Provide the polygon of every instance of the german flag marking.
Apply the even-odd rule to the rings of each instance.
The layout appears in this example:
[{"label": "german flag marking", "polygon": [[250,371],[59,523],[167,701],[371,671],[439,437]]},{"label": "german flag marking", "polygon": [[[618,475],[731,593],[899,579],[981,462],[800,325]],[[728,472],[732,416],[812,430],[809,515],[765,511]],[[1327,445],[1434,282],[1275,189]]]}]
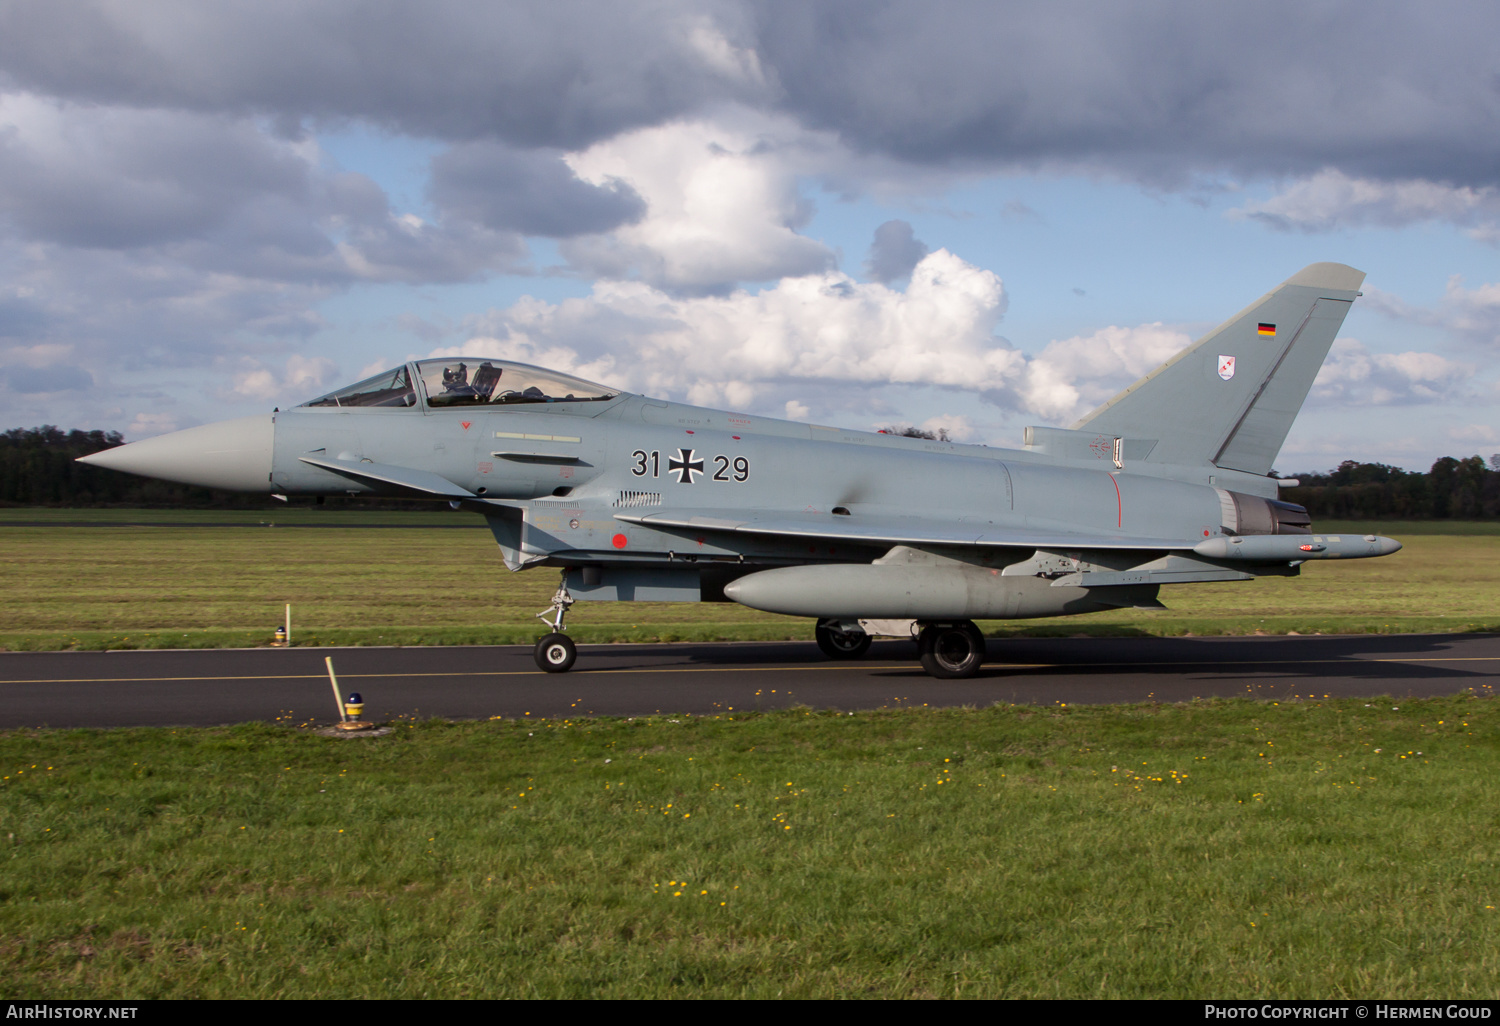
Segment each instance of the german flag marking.
[{"label": "german flag marking", "polygon": [[1271,323],[1266,323],[1262,322],[1258,324],[1258,334],[1262,336],[1276,336],[1276,325]]}]

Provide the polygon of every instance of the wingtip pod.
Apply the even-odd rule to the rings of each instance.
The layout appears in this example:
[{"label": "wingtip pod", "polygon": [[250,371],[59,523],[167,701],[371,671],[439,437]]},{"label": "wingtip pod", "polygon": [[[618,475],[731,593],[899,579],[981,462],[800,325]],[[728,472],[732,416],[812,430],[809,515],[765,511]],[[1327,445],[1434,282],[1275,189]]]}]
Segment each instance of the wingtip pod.
[{"label": "wingtip pod", "polygon": [[1347,265],[1333,262],[1320,262],[1309,265],[1287,280],[1284,284],[1309,287],[1332,291],[1358,292],[1366,273]]},{"label": "wingtip pod", "polygon": [[1393,554],[1402,548],[1401,543],[1391,538],[1373,535],[1356,536],[1346,535],[1265,535],[1210,538],[1194,546],[1193,552],[1210,559],[1223,560],[1265,562],[1334,559],[1369,558]]}]

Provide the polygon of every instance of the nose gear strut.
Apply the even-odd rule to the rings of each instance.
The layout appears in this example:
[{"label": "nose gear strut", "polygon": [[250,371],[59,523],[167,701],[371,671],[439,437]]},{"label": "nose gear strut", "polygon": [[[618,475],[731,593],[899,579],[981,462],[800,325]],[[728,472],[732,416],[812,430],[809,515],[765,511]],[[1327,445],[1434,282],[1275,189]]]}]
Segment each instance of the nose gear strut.
[{"label": "nose gear strut", "polygon": [[565,633],[564,617],[575,600],[567,590],[565,570],[559,587],[552,599],[552,604],[545,610],[535,615],[550,627],[551,631],[537,642],[534,651],[534,658],[539,668],[546,672],[555,673],[565,672],[573,666],[577,656],[576,644]]},{"label": "nose gear strut", "polygon": [[575,601],[567,589],[566,572],[564,572],[558,588],[552,599],[552,603],[546,610],[534,615],[550,626],[554,632],[561,632],[566,630],[563,620],[568,610]]}]

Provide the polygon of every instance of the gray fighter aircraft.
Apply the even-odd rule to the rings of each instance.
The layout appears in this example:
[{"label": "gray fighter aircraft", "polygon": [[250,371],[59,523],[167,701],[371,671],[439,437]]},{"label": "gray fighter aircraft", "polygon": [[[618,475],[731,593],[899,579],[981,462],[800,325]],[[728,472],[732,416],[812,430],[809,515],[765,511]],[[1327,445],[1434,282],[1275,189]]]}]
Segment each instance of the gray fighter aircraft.
[{"label": "gray fighter aircraft", "polygon": [[986,658],[985,641],[972,620],[1042,617],[1128,607],[1157,608],[1160,585],[1297,575],[1303,561],[1388,555],[1401,545],[1384,537],[1314,534],[1305,508],[1279,500],[1272,465],[1365,275],[1342,264],[1311,264],[1070,428],[1027,427],[1024,449],[1008,450],[797,423],[661,401],[502,359],[453,358],[417,360],[284,411],[192,428],[83,457],[85,463],[182,483],[286,497],[338,495],[428,499],[484,515],[511,572],[545,565],[563,570],[553,605],[538,616],[552,628],[535,646],[541,669],[566,672],[577,658],[563,618],[575,600],[734,601],[753,608],[817,619],[817,643],[830,658],[857,658],[875,633],[915,636],[924,668],[936,678],[970,677]]}]

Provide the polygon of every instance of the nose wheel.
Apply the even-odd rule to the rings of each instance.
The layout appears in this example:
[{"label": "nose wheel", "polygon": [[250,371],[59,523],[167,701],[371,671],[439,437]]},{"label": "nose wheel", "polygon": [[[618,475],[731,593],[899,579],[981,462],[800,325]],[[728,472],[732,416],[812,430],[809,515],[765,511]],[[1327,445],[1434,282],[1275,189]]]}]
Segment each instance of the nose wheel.
[{"label": "nose wheel", "polygon": [[565,633],[564,617],[569,608],[575,601],[567,589],[565,571],[563,578],[549,608],[535,615],[551,627],[552,631],[541,638],[534,647],[534,659],[540,670],[551,673],[561,673],[571,669],[577,659],[577,646]]},{"label": "nose wheel", "polygon": [[538,641],[534,650],[534,658],[539,668],[546,672],[553,673],[567,672],[573,666],[577,656],[576,644],[565,634],[554,632],[548,634]]}]

